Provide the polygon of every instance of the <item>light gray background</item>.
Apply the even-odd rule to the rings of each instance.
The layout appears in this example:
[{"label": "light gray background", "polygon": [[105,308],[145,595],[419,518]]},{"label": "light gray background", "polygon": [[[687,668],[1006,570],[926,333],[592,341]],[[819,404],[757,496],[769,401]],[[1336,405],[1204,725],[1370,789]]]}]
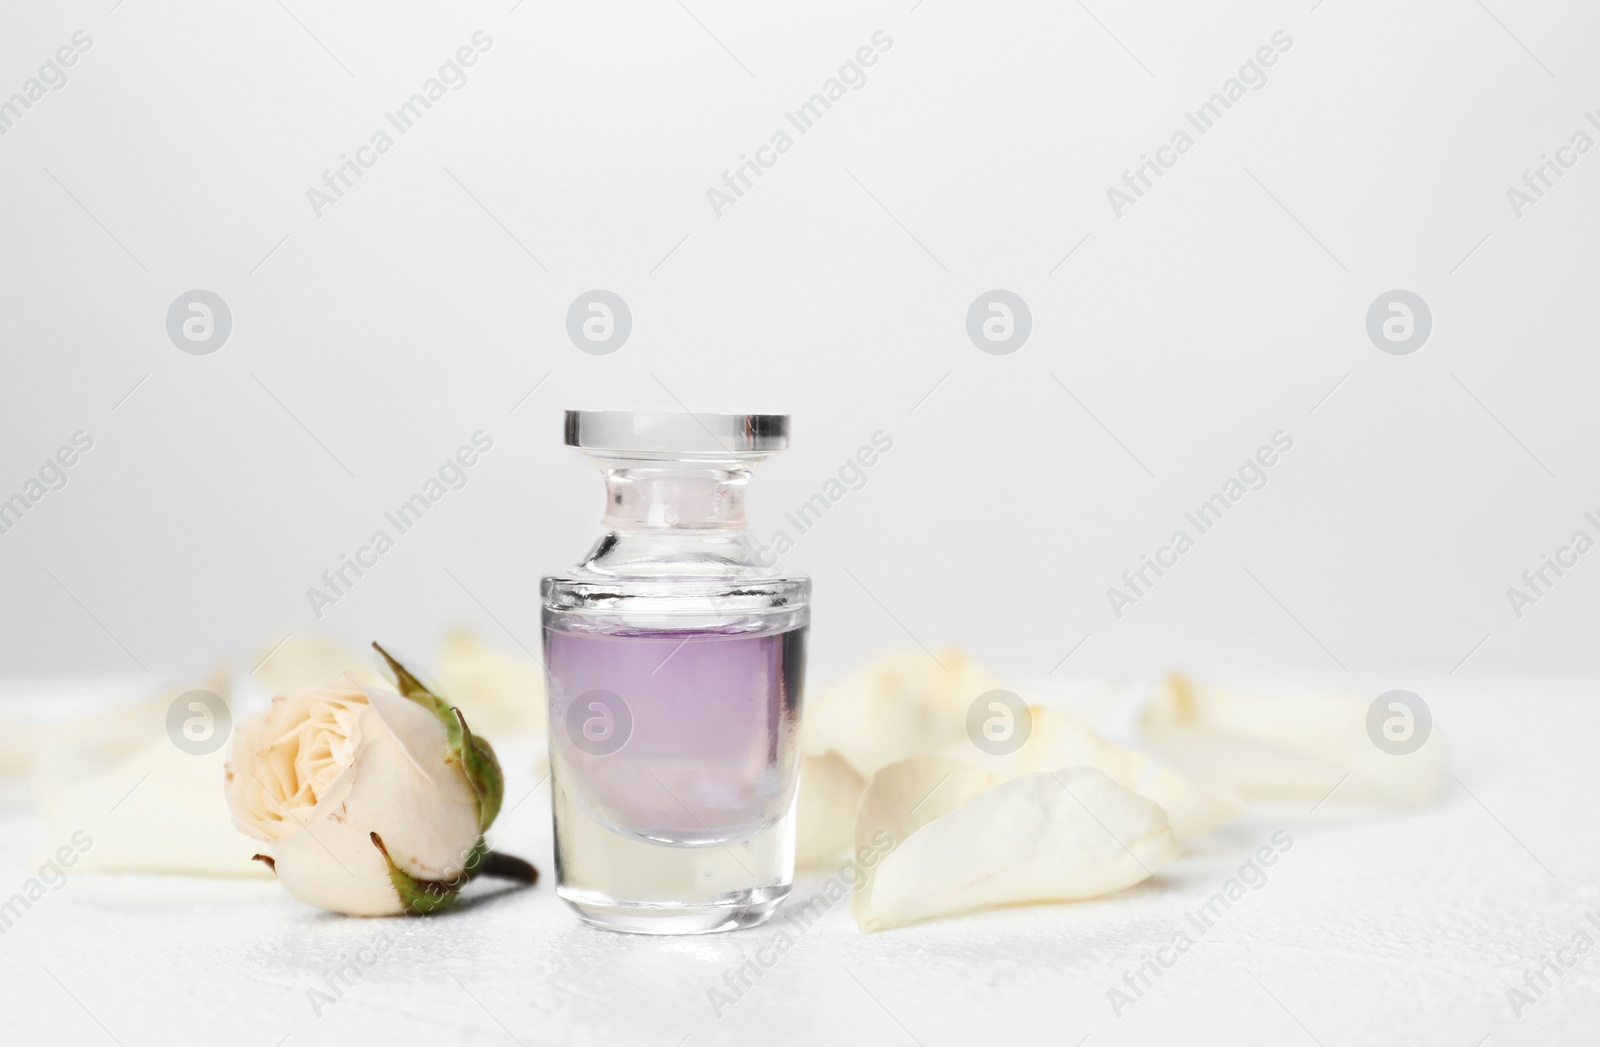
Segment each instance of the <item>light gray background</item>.
[{"label": "light gray background", "polygon": [[[564,407],[791,411],[796,447],[763,469],[751,489],[756,531],[765,537],[877,429],[895,446],[784,562],[816,576],[815,672],[827,674],[890,643],[958,641],[1016,674],[1146,663],[1218,650],[1309,672],[1423,675],[1594,671],[1600,552],[1590,554],[1518,621],[1505,591],[1599,509],[1593,317],[1600,153],[1588,155],[1519,220],[1505,193],[1600,107],[1594,55],[1600,11],[1577,2],[1067,3],[557,3],[102,2],[11,5],[0,33],[0,95],[9,96],[80,28],[94,38],[69,75],[0,139],[0,492],[10,494],[80,428],[96,446],[0,545],[0,673],[189,672],[224,650],[243,660],[266,636],[318,627],[425,651],[443,625],[464,620],[537,649],[537,578],[578,558],[597,532],[599,477],[558,439]],[[1295,449],[1125,617],[1114,618],[1104,592],[1280,428]],[[481,428],[495,449],[319,623],[304,593]],[[305,193],[480,28],[494,39],[469,76],[319,219]],[[1118,219],[1105,193],[1280,29],[1294,40],[1269,74],[1141,200]],[[705,194],[880,29],[893,48],[745,197],[717,218]],[[590,287],[618,292],[634,314],[630,341],[608,357],[580,353],[565,335],[568,304]],[[1386,356],[1366,336],[1367,307],[1392,287],[1413,290],[1432,307],[1433,336],[1415,355]],[[1011,289],[1030,303],[1034,332],[1020,352],[992,357],[967,339],[966,310],[988,288]],[[231,339],[207,357],[179,353],[165,332],[167,307],[189,288],[212,289],[232,307]]]}]

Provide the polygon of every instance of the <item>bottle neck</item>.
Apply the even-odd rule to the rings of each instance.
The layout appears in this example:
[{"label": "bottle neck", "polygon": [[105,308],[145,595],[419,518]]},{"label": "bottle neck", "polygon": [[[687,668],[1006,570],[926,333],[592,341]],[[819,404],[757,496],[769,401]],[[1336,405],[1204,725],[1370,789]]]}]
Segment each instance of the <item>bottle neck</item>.
[{"label": "bottle neck", "polygon": [[750,476],[748,469],[695,468],[676,463],[664,466],[631,466],[606,469],[606,510],[601,523],[609,530],[617,533],[679,531],[739,533],[745,529],[744,493]]}]

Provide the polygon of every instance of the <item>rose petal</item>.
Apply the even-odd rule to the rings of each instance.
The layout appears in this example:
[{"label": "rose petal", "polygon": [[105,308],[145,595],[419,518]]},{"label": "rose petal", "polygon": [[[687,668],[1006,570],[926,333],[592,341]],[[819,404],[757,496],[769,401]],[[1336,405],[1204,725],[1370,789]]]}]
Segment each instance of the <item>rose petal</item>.
[{"label": "rose petal", "polygon": [[1213,784],[1202,784],[1162,764],[1152,761],[1151,767],[1139,781],[1135,791],[1158,804],[1166,814],[1174,835],[1182,842],[1201,838],[1241,818],[1245,812],[1244,804],[1238,794],[1230,788]]},{"label": "rose petal", "polygon": [[801,867],[828,864],[846,854],[852,843],[856,811],[867,781],[836,753],[830,751],[820,756],[802,756],[797,814],[796,864]]},{"label": "rose petal", "polygon": [[346,676],[331,686],[298,689],[276,695],[267,708],[245,717],[236,725],[226,766],[226,795],[237,829],[259,840],[277,840],[301,831],[314,808],[341,787],[340,774],[320,773],[314,786],[300,779],[302,748],[308,741],[304,725],[315,715],[340,723],[339,730],[348,738],[354,731],[354,715],[368,706],[367,698],[353,678]]},{"label": "rose petal", "polygon": [[101,773],[60,790],[38,796],[38,808],[51,855],[81,831],[90,841],[76,860],[72,872],[148,873],[256,877],[271,875],[265,867],[249,859],[260,847],[240,837],[230,822],[229,811],[217,785],[223,774],[223,752],[195,756],[181,751],[163,734]]},{"label": "rose petal", "polygon": [[1155,801],[1165,809],[1173,832],[1181,840],[1198,838],[1243,815],[1243,805],[1230,791],[1201,786],[1145,754],[1102,738],[1071,714],[1059,709],[1031,706],[1031,728],[1024,744],[1012,754],[986,754],[967,739],[946,749],[943,755],[968,762],[1004,779],[1067,767],[1094,767],[1113,781]]},{"label": "rose petal", "polygon": [[372,916],[399,915],[405,907],[390,878],[388,865],[367,834],[343,830],[339,827],[320,823],[274,844],[271,850],[279,883],[294,896],[311,905],[350,916]]},{"label": "rose petal", "polygon": [[961,651],[945,648],[936,651],[938,662],[921,648],[890,652],[871,661],[838,680],[807,694],[802,740],[803,753],[819,757],[832,749],[863,778],[900,759],[933,753],[964,737],[967,708],[976,696],[997,686],[994,678]]},{"label": "rose petal", "polygon": [[870,846],[873,838],[886,833],[893,849],[857,887],[851,911],[861,929],[872,931],[993,906],[1094,898],[1140,882],[1177,856],[1178,846],[1161,808],[1090,767],[1029,774],[998,784],[984,771],[952,761],[924,757],[892,765],[874,776],[861,803],[856,832],[857,846]]},{"label": "rose petal", "polygon": [[1334,802],[1424,806],[1437,798],[1443,770],[1442,750],[1435,734],[1409,755],[1394,755],[1379,748],[1366,731],[1370,699],[1344,694],[1278,694],[1233,690],[1196,683],[1174,674],[1162,682],[1141,715],[1141,726],[1152,747],[1177,767],[1200,779],[1226,784],[1251,797],[1318,801],[1330,795]]},{"label": "rose petal", "polygon": [[275,637],[264,642],[249,664],[258,665],[253,675],[275,694],[306,688],[319,688],[347,673],[363,683],[384,686],[388,683],[374,663],[372,652],[329,635],[310,632],[290,632],[285,640]]},{"label": "rose petal", "polygon": [[188,690],[204,689],[227,701],[231,693],[226,667],[220,667],[205,678],[152,699],[90,720],[51,728],[50,739],[34,754],[29,783],[48,841],[39,861],[57,860],[62,846],[79,852],[71,867],[72,872],[178,873],[259,877],[269,872],[249,858],[255,848],[232,830],[227,806],[216,787],[223,774],[224,749],[200,756],[181,751],[167,735],[166,718],[172,701]]},{"label": "rose petal", "polygon": [[[444,724],[434,713],[419,704],[392,691],[364,685],[363,690],[382,727],[398,746],[400,752],[416,772],[430,782],[445,800],[456,803],[475,803],[475,796],[463,770],[450,753]],[[369,736],[364,738],[356,759],[373,744],[374,739]]]},{"label": "rose petal", "polygon": [[462,709],[474,731],[499,739],[512,733],[544,737],[547,727],[545,680],[543,666],[529,654],[492,645],[473,632],[454,630],[444,637],[434,667],[441,697]]}]

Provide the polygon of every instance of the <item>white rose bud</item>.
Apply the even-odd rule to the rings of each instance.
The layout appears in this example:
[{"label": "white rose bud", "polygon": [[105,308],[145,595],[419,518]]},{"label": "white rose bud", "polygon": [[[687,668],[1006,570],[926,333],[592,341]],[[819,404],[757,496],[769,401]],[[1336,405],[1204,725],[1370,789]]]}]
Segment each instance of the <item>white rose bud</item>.
[{"label": "white rose bud", "polygon": [[373,916],[429,912],[451,903],[471,876],[490,873],[533,882],[538,873],[525,863],[489,852],[483,835],[498,812],[504,790],[500,770],[489,743],[471,733],[462,717],[378,648],[394,671],[401,693],[363,685],[347,675],[327,688],[293,690],[275,696],[269,708],[239,724],[225,771],[227,799],[235,828],[264,845],[257,857],[273,867],[286,890],[313,906],[350,915]]}]

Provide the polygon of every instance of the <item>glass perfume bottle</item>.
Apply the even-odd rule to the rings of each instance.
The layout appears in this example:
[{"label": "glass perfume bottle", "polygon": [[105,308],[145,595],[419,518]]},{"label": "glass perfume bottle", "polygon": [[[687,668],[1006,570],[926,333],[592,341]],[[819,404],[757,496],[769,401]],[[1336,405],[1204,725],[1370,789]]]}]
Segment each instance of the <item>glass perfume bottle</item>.
[{"label": "glass perfume bottle", "polygon": [[593,458],[606,475],[605,532],[575,569],[542,581],[543,628],[550,715],[549,738],[558,894],[588,922],[615,930],[660,934],[700,933],[752,926],[770,917],[792,886],[800,709],[811,584],[804,577],[783,577],[762,562],[745,531],[744,496],[752,467],[788,444],[788,417],[776,415],[711,415],[568,411],[564,442]]}]

